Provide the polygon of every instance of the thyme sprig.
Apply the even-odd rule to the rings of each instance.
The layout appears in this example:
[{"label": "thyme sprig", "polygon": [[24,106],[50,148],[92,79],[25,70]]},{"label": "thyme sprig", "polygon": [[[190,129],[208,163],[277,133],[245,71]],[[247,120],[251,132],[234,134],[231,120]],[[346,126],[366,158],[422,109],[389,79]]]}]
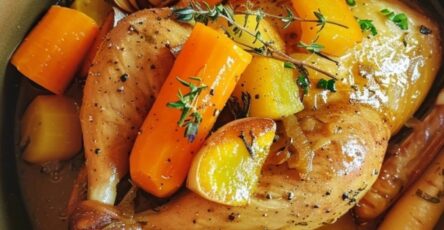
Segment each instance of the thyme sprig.
[{"label": "thyme sprig", "polygon": [[[264,41],[258,28],[261,20],[266,17],[276,17],[280,18],[280,16],[273,16],[260,10],[253,11],[248,9],[248,11],[240,12],[249,15],[255,15],[257,24],[255,30],[253,31],[248,30],[245,25],[238,24],[234,19],[234,12],[231,7],[220,4],[212,7],[207,4],[202,4],[192,1],[189,6],[182,8],[173,8],[173,13],[179,21],[188,22],[193,22],[191,21],[200,22],[206,24],[221,18],[225,19],[228,23],[228,26],[232,28],[234,35],[239,37],[246,34],[255,38],[254,43],[258,42],[261,43],[261,47],[253,47],[250,45],[232,39],[237,43],[247,48],[246,51],[257,55],[269,57],[288,63],[292,63],[298,67],[304,67],[312,69],[327,76],[328,78],[337,79],[334,75],[311,64],[304,61],[297,60],[286,54],[278,50],[274,47],[272,42]],[[318,19],[312,22],[317,22],[319,26],[323,29],[326,23],[331,23],[325,19],[325,17],[318,11],[314,13]],[[294,21],[298,19],[291,13],[288,15],[282,17],[283,21]],[[227,32],[226,34],[230,36]]]},{"label": "thyme sprig", "polygon": [[300,22],[310,23],[315,23],[319,26],[321,31],[327,24],[330,24],[345,28],[350,28],[347,26],[331,20],[327,20],[320,10],[312,12],[317,19],[304,19],[296,16],[292,10],[286,7],[286,15],[284,16],[270,14],[260,9],[252,9],[249,7],[244,11],[236,11],[235,13],[248,15],[249,16],[255,16],[257,21],[259,19],[270,18],[277,19],[284,23],[283,29],[288,28],[291,24],[297,21]]},{"label": "thyme sprig", "polygon": [[[178,77],[176,79],[185,87],[189,88],[189,92],[184,95],[179,88],[178,95],[178,101],[168,103],[167,105],[168,107],[181,110],[181,115],[177,123],[179,127],[185,127],[184,136],[188,138],[189,143],[194,141],[198,132],[199,126],[202,121],[202,117],[196,106],[197,99],[200,94],[207,86],[201,83],[201,79],[196,77],[190,77],[190,81],[188,82]],[[199,82],[201,85],[196,85],[191,81]]]},{"label": "thyme sprig", "polygon": [[320,52],[325,48],[322,44],[317,43],[317,42],[319,38],[319,34],[314,41],[311,42],[313,43],[307,44],[301,41],[298,43],[298,47],[305,49],[307,52],[315,54],[323,58],[336,64],[337,65],[339,65],[339,62],[332,58]]}]

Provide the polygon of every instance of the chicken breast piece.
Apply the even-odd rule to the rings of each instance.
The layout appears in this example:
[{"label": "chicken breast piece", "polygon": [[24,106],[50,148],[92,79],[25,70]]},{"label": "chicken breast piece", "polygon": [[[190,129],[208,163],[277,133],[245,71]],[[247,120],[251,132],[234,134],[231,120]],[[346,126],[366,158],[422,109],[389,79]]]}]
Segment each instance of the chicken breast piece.
[{"label": "chicken breast piece", "polygon": [[148,112],[164,80],[167,76],[174,62],[174,57],[169,49],[183,44],[191,32],[190,26],[180,24],[170,19],[171,10],[165,9],[154,9],[141,11],[129,16],[119,23],[107,36],[106,40],[102,45],[90,69],[84,91],[83,102],[81,108],[81,121],[84,140],[86,163],[88,174],[88,199],[110,204],[114,204],[116,193],[116,186],[120,179],[128,172],[128,157],[139,128]]}]

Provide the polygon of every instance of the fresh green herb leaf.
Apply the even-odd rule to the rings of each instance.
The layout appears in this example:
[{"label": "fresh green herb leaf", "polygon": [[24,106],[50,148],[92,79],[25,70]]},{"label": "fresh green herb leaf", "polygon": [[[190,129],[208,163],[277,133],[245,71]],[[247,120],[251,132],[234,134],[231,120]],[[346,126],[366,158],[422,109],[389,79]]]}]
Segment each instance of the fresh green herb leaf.
[{"label": "fresh green herb leaf", "polygon": [[284,68],[292,69],[296,69],[296,67],[293,63],[289,62],[284,62]]},{"label": "fresh green herb leaf", "polygon": [[395,15],[395,16],[392,21],[399,27],[403,30],[408,30],[408,20],[407,16],[403,13],[402,13]]},{"label": "fresh green herb leaf", "polygon": [[318,31],[324,30],[323,29],[325,26],[327,22],[327,21],[325,17],[320,10],[320,9],[317,11],[313,12],[318,21],[318,24],[316,24],[320,27]]},{"label": "fresh green herb leaf", "polygon": [[354,0],[346,0],[346,3],[350,6],[355,6],[356,5],[356,1]]},{"label": "fresh green herb leaf", "polygon": [[177,123],[179,127],[185,127],[185,131],[184,136],[188,138],[189,142],[193,142],[197,134],[199,126],[202,120],[201,114],[197,110],[195,105],[197,98],[203,90],[207,88],[207,86],[200,84],[199,86],[195,85],[192,81],[196,81],[200,83],[202,79],[195,77],[190,77],[190,81],[188,82],[184,80],[177,77],[177,80],[185,87],[189,88],[189,92],[184,95],[179,88],[178,93],[178,101],[168,103],[167,106],[170,108],[181,110],[181,114],[179,119]]},{"label": "fresh green herb leaf", "polygon": [[328,80],[323,79],[319,80],[319,81],[317,85],[318,88],[331,91],[332,92],[336,92],[336,88],[335,83],[337,82],[333,79]]},{"label": "fresh green herb leaf", "polygon": [[395,15],[395,14],[394,12],[387,9],[384,9],[380,11],[383,15],[385,15],[388,19],[392,20]]},{"label": "fresh green herb leaf", "polygon": [[[255,31],[251,31],[244,26],[237,23],[234,19],[234,12],[232,8],[223,4],[219,4],[213,7],[206,3],[199,3],[192,0],[188,7],[180,8],[172,7],[173,14],[177,20],[190,23],[199,22],[207,24],[218,19],[223,19],[227,21],[228,25],[234,33],[234,34],[228,32],[227,28],[223,28],[226,35],[233,40],[233,36],[242,36],[243,34],[254,37],[254,43],[258,42],[263,45],[259,47],[253,46],[237,41],[234,42],[247,48],[248,52],[286,62],[290,62],[297,66],[306,67],[312,69],[329,77],[335,79],[334,75],[312,64],[299,60],[297,60],[282,52],[273,47],[273,43],[268,41],[264,41],[259,30],[259,22],[266,17],[281,20],[285,25],[283,26],[288,27],[294,21],[317,23],[317,25],[321,27],[318,29],[318,33],[324,28],[326,24],[330,24],[344,28],[348,28],[348,27],[337,22],[327,20],[320,10],[314,12],[316,19],[310,20],[298,18],[291,10],[287,9],[287,15],[283,16],[270,14],[261,10],[252,10],[248,3],[245,11],[237,12],[238,13],[256,17],[256,27]],[[320,52],[324,47],[320,44],[316,44],[314,40],[312,45],[301,44],[309,51],[322,57],[326,57],[325,55],[321,55]],[[327,59],[332,61],[337,62],[327,57]]]},{"label": "fresh green herb leaf", "polygon": [[303,48],[309,52],[312,53],[320,53],[324,48],[324,46],[320,44],[316,43],[306,44],[302,41],[298,43],[298,47]]},{"label": "fresh green herb leaf", "polygon": [[362,31],[370,31],[370,33],[374,36],[376,36],[378,33],[376,27],[374,25],[372,20],[364,19],[359,19],[358,22]]},{"label": "fresh green herb leaf", "polygon": [[308,75],[303,74],[301,75],[297,78],[297,82],[298,86],[302,88],[304,95],[308,94],[308,91],[310,87],[310,82],[307,76]]},{"label": "fresh green herb leaf", "polygon": [[284,24],[283,28],[285,29],[289,27],[295,20],[296,22],[296,18],[293,12],[293,11],[288,8],[286,8],[287,14],[287,16],[281,18],[281,20]]},{"label": "fresh green herb leaf", "polygon": [[397,25],[400,29],[404,30],[408,30],[409,25],[408,24],[408,19],[406,15],[407,14],[401,13],[395,14],[394,12],[387,9],[383,9],[382,11],[381,9],[381,13],[387,17],[390,20]]}]

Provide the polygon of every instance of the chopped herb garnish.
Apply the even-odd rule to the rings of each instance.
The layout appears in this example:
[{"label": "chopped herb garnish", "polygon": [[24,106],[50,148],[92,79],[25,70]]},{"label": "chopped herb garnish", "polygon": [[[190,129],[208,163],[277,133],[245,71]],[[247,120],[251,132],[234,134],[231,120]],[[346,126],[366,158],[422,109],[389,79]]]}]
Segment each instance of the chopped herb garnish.
[{"label": "chopped herb garnish", "polygon": [[383,9],[383,10],[379,11],[384,15],[390,20],[403,30],[408,30],[408,19],[405,13],[399,13],[397,14],[392,11],[387,9]]},{"label": "chopped herb garnish", "polygon": [[297,79],[297,82],[298,86],[302,88],[304,95],[308,94],[308,91],[310,87],[310,82],[307,76],[308,75],[302,74],[304,75],[300,75]]},{"label": "chopped herb garnish", "polygon": [[420,30],[419,30],[421,34],[426,35],[432,34],[432,30],[427,27],[423,25],[421,25],[420,28]]},{"label": "chopped herb garnish", "polygon": [[318,88],[331,91],[332,92],[336,92],[336,88],[335,84],[337,82],[333,79],[328,80],[322,79],[320,79],[317,85]]},{"label": "chopped herb garnish", "polygon": [[384,9],[380,11],[380,12],[391,20],[392,20],[395,14],[394,12],[387,9]]},{"label": "chopped herb garnish", "polygon": [[433,196],[425,192],[420,189],[419,188],[416,192],[416,195],[421,198],[428,202],[436,204],[440,203],[440,198],[435,196]]},{"label": "chopped herb garnish", "polygon": [[355,6],[356,5],[356,1],[354,0],[346,0],[346,3],[350,6]]},{"label": "chopped herb garnish", "polygon": [[372,20],[364,19],[359,19],[358,22],[362,31],[368,31],[374,36],[376,36],[378,33],[376,27],[374,25]]},{"label": "chopped herb garnish", "polygon": [[175,102],[171,102],[167,104],[168,107],[181,110],[181,115],[177,123],[181,127],[185,127],[185,131],[184,136],[188,138],[189,142],[193,142],[197,134],[199,126],[202,121],[202,116],[197,110],[195,104],[199,95],[207,86],[201,84],[198,86],[191,82],[194,81],[201,82],[201,79],[196,77],[189,77],[192,81],[188,82],[177,77],[177,80],[183,85],[189,88],[189,92],[186,94],[184,96],[179,88],[178,95],[179,100]]}]

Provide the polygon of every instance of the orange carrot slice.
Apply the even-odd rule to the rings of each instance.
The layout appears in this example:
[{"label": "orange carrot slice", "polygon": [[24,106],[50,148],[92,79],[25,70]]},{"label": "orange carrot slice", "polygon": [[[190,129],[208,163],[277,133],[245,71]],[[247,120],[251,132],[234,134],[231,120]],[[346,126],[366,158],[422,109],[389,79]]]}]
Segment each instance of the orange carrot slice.
[{"label": "orange carrot slice", "polygon": [[81,12],[68,8],[57,6],[52,6],[38,24],[25,39],[13,56],[11,61],[22,74],[43,87],[56,94],[62,94],[71,81],[84,56],[93,42],[98,30],[96,22]]},{"label": "orange carrot slice", "polygon": [[[176,61],[141,129],[140,134],[137,138],[130,157],[130,171],[133,181],[146,191],[160,197],[166,197],[174,193],[182,184],[188,172],[193,156],[200,148],[215,122],[218,115],[230,96],[240,75],[251,61],[252,56],[240,48],[231,40],[222,34],[202,24],[197,23],[189,39],[185,44]],[[180,83],[177,78],[190,82],[198,86],[205,86],[197,97],[194,104],[202,119],[198,127],[196,136],[192,142],[184,136],[185,128],[177,125],[182,111],[166,106],[172,102],[178,101],[178,90],[184,95],[191,90]],[[201,81],[196,80],[197,76]]]},{"label": "orange carrot slice", "polygon": [[337,23],[347,27],[346,28],[328,23],[326,23],[324,28],[318,33],[320,26],[318,26],[316,22],[301,22],[300,25],[302,32],[301,41],[308,45],[315,42],[324,46],[323,52],[335,56],[340,56],[348,49],[352,47],[358,42],[362,41],[363,35],[361,30],[354,16],[344,0],[292,0],[295,11],[300,18],[310,20],[318,20],[314,12],[318,12],[324,16],[325,20]]}]

